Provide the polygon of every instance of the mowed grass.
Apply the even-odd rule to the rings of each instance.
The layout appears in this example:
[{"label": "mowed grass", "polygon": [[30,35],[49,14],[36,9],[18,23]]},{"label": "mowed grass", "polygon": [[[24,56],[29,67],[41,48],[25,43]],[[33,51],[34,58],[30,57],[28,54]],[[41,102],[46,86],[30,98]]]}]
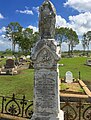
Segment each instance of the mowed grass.
[{"label": "mowed grass", "polygon": [[60,64],[64,64],[63,68],[61,65],[59,68],[60,73],[60,77],[63,78],[65,77],[65,73],[68,71],[71,71],[73,74],[74,78],[78,79],[79,75],[79,70],[81,74],[81,79],[84,80],[86,80],[91,81],[91,67],[86,65],[84,64],[86,64],[86,60],[89,59],[91,59],[91,58],[83,57],[76,57],[72,58],[62,58],[59,62]]},{"label": "mowed grass", "polygon": [[[10,75],[0,75],[0,96],[3,95],[8,96],[12,96],[13,93],[17,96],[15,97],[22,98],[23,95],[26,95],[26,99],[28,99],[32,100],[33,98],[33,94],[34,78],[34,70],[32,69],[29,69],[21,71],[21,73],[17,75],[12,76]],[[60,73],[60,77],[63,78],[64,78],[65,74],[67,71],[71,71],[73,73],[74,77],[74,78],[78,78],[78,74],[80,70],[81,74],[81,79],[83,80],[87,80],[91,81],[91,67],[84,65],[86,62],[87,58],[83,57],[77,57],[73,58],[62,58],[59,62],[60,64],[64,64],[63,68],[62,66],[59,67]]]},{"label": "mowed grass", "polygon": [[0,95],[11,96],[12,96],[13,93],[17,96],[15,97],[22,98],[23,95],[26,95],[26,99],[28,99],[32,100],[33,98],[33,83],[34,79],[33,81],[34,74],[34,70],[32,69],[27,69],[29,70],[25,70],[20,73],[22,74],[12,76],[10,75],[0,75]]}]

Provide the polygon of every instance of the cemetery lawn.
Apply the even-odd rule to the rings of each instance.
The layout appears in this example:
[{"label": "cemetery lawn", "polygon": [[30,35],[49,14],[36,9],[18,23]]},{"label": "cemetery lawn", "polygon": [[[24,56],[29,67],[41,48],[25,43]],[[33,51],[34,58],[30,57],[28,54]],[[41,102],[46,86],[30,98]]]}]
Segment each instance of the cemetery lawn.
[{"label": "cemetery lawn", "polygon": [[26,97],[26,99],[32,100],[33,98],[33,82],[34,70],[32,69],[26,69],[28,70],[24,70],[18,75],[12,75],[14,76],[10,75],[0,75],[0,96],[3,95],[8,96],[12,96],[13,92],[15,94],[17,98],[22,98],[23,95],[27,96]]},{"label": "cemetery lawn", "polygon": [[59,64],[64,64],[63,68],[61,65],[59,68],[60,74],[60,78],[64,78],[65,77],[65,73],[68,71],[71,71],[73,73],[73,77],[76,79],[80,78],[79,77],[79,70],[81,74],[81,80],[91,81],[91,67],[86,65],[84,64],[86,64],[86,60],[89,59],[91,59],[91,58],[83,57],[75,57],[73,58],[62,58],[59,62]]},{"label": "cemetery lawn", "polygon": [[[22,95],[26,95],[26,99],[28,99],[32,100],[33,98],[33,92],[34,76],[34,70],[32,69],[26,69],[28,70],[23,70],[20,74],[12,76],[10,75],[0,75],[0,96],[3,95],[8,96],[12,96],[13,93],[17,96],[15,97],[22,98]],[[87,58],[85,57],[77,57],[73,58],[62,58],[59,62],[60,64],[64,64],[63,68],[62,66],[59,67],[60,73],[60,78],[64,78],[65,74],[67,71],[71,71],[73,74],[74,78],[78,79],[78,74],[80,70],[81,74],[81,78],[82,80],[91,81],[91,67],[84,65],[86,62]]]}]

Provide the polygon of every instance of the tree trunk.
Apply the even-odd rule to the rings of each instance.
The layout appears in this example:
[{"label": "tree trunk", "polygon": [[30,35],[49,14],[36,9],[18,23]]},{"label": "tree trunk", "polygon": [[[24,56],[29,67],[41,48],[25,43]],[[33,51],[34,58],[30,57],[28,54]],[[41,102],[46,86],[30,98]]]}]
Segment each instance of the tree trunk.
[{"label": "tree trunk", "polygon": [[73,55],[73,45],[71,45],[71,55]]},{"label": "tree trunk", "polygon": [[70,44],[68,44],[68,55],[70,58]]},{"label": "tree trunk", "polygon": [[14,43],[12,39],[12,56],[14,52]]}]

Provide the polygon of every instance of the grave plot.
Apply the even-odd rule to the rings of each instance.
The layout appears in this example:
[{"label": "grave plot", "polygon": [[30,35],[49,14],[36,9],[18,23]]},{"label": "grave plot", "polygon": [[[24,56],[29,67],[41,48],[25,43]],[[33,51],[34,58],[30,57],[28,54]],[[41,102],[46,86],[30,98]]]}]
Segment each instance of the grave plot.
[{"label": "grave plot", "polygon": [[79,98],[89,99],[87,98],[91,97],[91,92],[87,86],[83,81],[78,79],[78,80],[73,81],[75,82],[69,83],[65,82],[65,80],[61,80],[60,91],[60,95],[62,99],[64,99],[68,97],[71,98],[72,101],[76,100],[75,101]]},{"label": "grave plot", "polygon": [[77,79],[79,80],[72,82],[74,83],[66,83],[65,81],[61,80],[61,84],[60,88],[61,86],[60,90],[61,88],[60,93],[60,100],[61,108],[64,112],[65,120],[91,120],[91,92],[88,88],[86,84],[81,80]]},{"label": "grave plot", "polygon": [[15,74],[18,74],[17,67],[16,67],[13,59],[8,59],[7,58],[6,63],[1,69],[0,67],[0,74],[13,74],[11,75]]}]

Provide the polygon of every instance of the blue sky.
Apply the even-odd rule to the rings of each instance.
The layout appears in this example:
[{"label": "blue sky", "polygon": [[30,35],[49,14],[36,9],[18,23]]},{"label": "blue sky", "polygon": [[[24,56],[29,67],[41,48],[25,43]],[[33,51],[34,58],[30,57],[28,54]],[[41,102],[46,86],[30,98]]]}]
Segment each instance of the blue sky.
[{"label": "blue sky", "polygon": [[[22,27],[27,28],[27,27],[32,28],[36,31],[38,30],[38,7],[42,4],[44,0],[0,0],[0,50],[4,50],[8,48],[11,48],[11,44],[8,40],[4,38],[4,34],[6,26],[11,22],[18,22],[20,23]],[[77,0],[51,0],[51,1],[54,5],[56,9],[57,14],[56,19],[56,26],[64,27],[68,27],[72,28],[76,31],[79,36],[82,36],[84,32],[88,32],[86,31],[91,30],[91,9],[90,4],[91,6],[91,0],[81,0],[83,1]],[[62,49],[65,50],[67,49],[67,45],[65,43],[62,45]],[[82,49],[82,47],[80,43],[76,48],[77,49]]]},{"label": "blue sky", "polygon": [[[38,21],[38,15],[36,11],[37,7],[38,7],[42,4],[44,0],[0,0],[0,13],[6,18],[2,20],[0,20],[0,27],[7,26],[7,24],[8,24],[13,21],[17,21],[24,27],[26,27],[30,25],[30,24],[37,27]],[[76,13],[76,11],[75,11],[70,8],[64,7],[64,5],[63,4],[67,1],[65,0],[51,0],[51,1],[54,5],[56,9],[58,15],[60,15],[68,21],[68,17],[71,15],[77,14]],[[26,13],[22,13],[26,10],[31,11],[30,14]]]}]

